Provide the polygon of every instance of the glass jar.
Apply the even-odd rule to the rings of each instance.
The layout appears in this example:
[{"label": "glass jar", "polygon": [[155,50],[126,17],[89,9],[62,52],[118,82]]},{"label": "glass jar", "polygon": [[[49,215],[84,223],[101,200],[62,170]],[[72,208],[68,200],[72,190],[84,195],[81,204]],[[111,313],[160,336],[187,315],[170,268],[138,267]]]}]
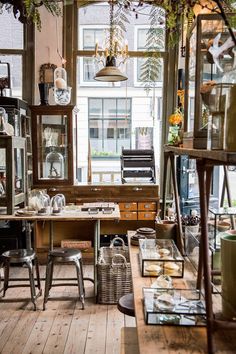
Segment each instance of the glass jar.
[{"label": "glass jar", "polygon": [[6,124],[8,121],[6,112],[4,108],[0,107],[0,134],[6,134],[5,127],[6,129]]},{"label": "glass jar", "polygon": [[66,204],[65,197],[63,194],[57,194],[51,198],[50,209],[51,207],[51,213],[54,214],[61,214],[61,213],[64,209]]},{"label": "glass jar", "polygon": [[66,105],[70,103],[71,97],[71,86],[70,88],[67,84],[67,73],[65,69],[61,67],[57,68],[56,68],[54,72],[54,96],[56,104],[62,105]]},{"label": "glass jar", "polygon": [[61,105],[66,105],[70,103],[71,97],[71,87],[67,86],[67,88],[54,88],[54,93],[55,103]]},{"label": "glass jar", "polygon": [[51,151],[46,155],[46,175],[48,175],[48,178],[63,179],[64,177],[64,160],[63,156],[60,152],[56,151],[56,147],[51,147]]}]

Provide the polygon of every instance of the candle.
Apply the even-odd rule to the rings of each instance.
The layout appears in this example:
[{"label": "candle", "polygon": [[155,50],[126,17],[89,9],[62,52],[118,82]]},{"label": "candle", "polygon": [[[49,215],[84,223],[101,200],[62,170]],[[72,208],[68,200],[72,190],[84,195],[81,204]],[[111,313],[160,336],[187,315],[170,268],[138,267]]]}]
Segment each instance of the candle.
[{"label": "candle", "polygon": [[127,56],[128,52],[128,42],[129,41],[125,40],[125,53]]},{"label": "candle", "polygon": [[115,56],[117,54],[118,44],[117,40],[116,42],[115,40],[114,52]]},{"label": "candle", "polygon": [[98,53],[98,42],[96,42],[95,47],[95,54],[97,57]]}]

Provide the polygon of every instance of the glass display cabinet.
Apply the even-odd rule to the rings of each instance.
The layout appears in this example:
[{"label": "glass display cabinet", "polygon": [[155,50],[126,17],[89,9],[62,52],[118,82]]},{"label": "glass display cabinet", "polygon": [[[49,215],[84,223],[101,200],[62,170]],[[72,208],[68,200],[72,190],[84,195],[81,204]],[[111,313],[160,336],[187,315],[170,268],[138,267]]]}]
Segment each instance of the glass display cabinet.
[{"label": "glass display cabinet", "polygon": [[5,210],[7,214],[13,214],[15,206],[26,202],[25,167],[26,163],[25,154],[25,138],[17,137],[13,136],[1,135],[0,138],[0,206]]},{"label": "glass display cabinet", "polygon": [[73,133],[75,126],[75,113],[74,106],[31,106],[32,132],[33,158],[33,183],[35,184],[52,185],[52,183],[56,185],[70,185],[74,184],[74,174],[73,161],[77,161],[73,157],[74,153],[73,144]]},{"label": "glass display cabinet", "polygon": [[139,254],[141,269],[142,276],[155,277],[162,275],[168,275],[172,277],[183,277],[184,273],[184,260],[175,244],[173,240],[169,239],[139,239]]},{"label": "glass display cabinet", "polygon": [[[193,137],[193,148],[204,148],[223,149],[222,139],[222,135],[224,123],[224,112],[225,96],[228,84],[232,83],[232,77],[230,74],[235,67],[235,53],[233,49],[234,45],[230,34],[221,16],[216,14],[200,14],[197,17],[190,30],[186,45],[185,92],[185,105],[184,110],[185,114],[184,131],[185,129],[184,137]],[[210,147],[206,145],[211,141]],[[214,87],[215,93],[212,92]]]}]

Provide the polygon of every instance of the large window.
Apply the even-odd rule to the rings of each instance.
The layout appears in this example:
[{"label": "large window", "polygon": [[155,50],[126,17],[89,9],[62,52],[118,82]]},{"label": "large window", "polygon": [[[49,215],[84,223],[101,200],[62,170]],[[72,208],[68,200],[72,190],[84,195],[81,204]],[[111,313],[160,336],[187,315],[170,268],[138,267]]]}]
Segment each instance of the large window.
[{"label": "large window", "polygon": [[99,48],[98,53],[106,53],[106,48],[109,48],[109,3],[100,3],[79,7],[77,15],[78,23],[77,33],[76,70],[77,105],[79,110],[79,125],[77,137],[77,163],[81,171],[81,181],[86,182],[88,174],[88,166],[92,171],[92,180],[95,181],[94,175],[99,176],[99,181],[104,181],[102,176],[109,173],[112,181],[117,181],[120,176],[121,165],[119,157],[122,151],[122,147],[133,149],[137,146],[136,137],[141,132],[148,132],[147,138],[142,133],[142,139],[149,140],[154,147],[157,176],[157,183],[160,163],[161,134],[162,120],[161,108],[163,93],[164,67],[167,57],[165,50],[165,38],[162,24],[157,26],[164,37],[159,36],[158,41],[162,40],[161,44],[152,48],[152,52],[159,51],[158,64],[160,68],[158,77],[148,96],[145,87],[146,82],[141,80],[141,66],[151,54],[147,55],[147,43],[148,31],[151,21],[149,15],[152,6],[146,4],[143,10],[145,15],[139,14],[138,18],[131,12],[126,14],[129,21],[124,23],[126,30],[123,37],[119,43],[128,43],[129,58],[124,65],[119,65],[119,59],[117,63],[118,68],[124,71],[129,80],[115,83],[101,82],[93,80],[100,64],[94,60],[96,42]]},{"label": "large window", "polygon": [[131,100],[124,98],[90,98],[88,102],[89,124],[89,134],[92,153],[92,157],[113,157],[119,155],[122,147],[129,148],[131,147]]}]

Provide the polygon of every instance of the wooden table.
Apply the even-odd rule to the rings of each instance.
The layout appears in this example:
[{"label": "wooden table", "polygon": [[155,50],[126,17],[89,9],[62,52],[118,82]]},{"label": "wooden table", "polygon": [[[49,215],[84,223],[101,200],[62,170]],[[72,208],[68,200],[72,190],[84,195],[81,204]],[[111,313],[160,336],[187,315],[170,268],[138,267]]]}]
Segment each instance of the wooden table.
[{"label": "wooden table", "polygon": [[98,253],[100,246],[100,220],[119,220],[120,216],[119,206],[115,203],[114,208],[115,208],[111,214],[104,214],[101,210],[96,214],[90,214],[87,212],[81,210],[82,206],[76,207],[76,210],[68,210],[63,211],[60,215],[31,215],[33,216],[25,215],[0,215],[0,220],[18,221],[21,220],[27,222],[26,245],[27,248],[32,248],[31,240],[30,223],[38,223],[48,221],[50,222],[49,240],[49,249],[52,250],[53,249],[54,237],[53,226],[55,222],[61,222],[86,221],[90,220],[94,222],[94,283],[95,297],[97,294],[97,277],[96,268]]},{"label": "wooden table", "polygon": [[[143,296],[142,291],[143,287],[150,287],[156,278],[154,277],[142,277],[138,254],[139,254],[139,247],[130,245],[130,238],[134,231],[129,231],[128,233],[130,256],[132,275],[134,297],[135,313],[139,350],[139,354],[170,354],[175,353],[184,354],[188,354],[192,353],[197,354],[209,354],[207,347],[207,331],[206,327],[169,326],[163,325],[146,325],[144,316],[143,305]],[[236,334],[222,331],[215,336],[215,340],[217,349],[217,353],[235,353],[236,343],[235,335]],[[173,278],[174,288],[188,288],[195,286],[196,272],[189,260],[185,256],[185,274],[184,279],[177,278]],[[214,296],[215,306],[219,306],[219,296]]]},{"label": "wooden table", "polygon": [[[192,149],[188,148],[182,148],[170,146],[165,146],[164,151],[164,175],[163,182],[166,181],[166,173],[168,160],[170,159],[172,176],[176,176],[175,161],[175,156],[182,155],[188,155],[189,158],[196,159],[196,163],[198,176],[199,186],[200,208],[201,226],[200,253],[198,276],[197,286],[199,289],[203,277],[206,304],[207,322],[207,333],[208,353],[214,353],[216,350],[216,346],[213,339],[213,335],[217,329],[236,329],[236,323],[234,322],[225,321],[215,318],[213,311],[211,276],[211,272],[208,253],[209,251],[208,224],[208,211],[210,194],[213,170],[214,166],[219,166],[236,165],[236,152],[230,152],[215,150]],[[181,230],[179,206],[179,199],[177,189],[176,178],[173,177],[174,188],[175,192],[175,200],[177,208],[178,222]],[[163,205],[165,205],[165,195],[166,183],[164,182]]]}]

